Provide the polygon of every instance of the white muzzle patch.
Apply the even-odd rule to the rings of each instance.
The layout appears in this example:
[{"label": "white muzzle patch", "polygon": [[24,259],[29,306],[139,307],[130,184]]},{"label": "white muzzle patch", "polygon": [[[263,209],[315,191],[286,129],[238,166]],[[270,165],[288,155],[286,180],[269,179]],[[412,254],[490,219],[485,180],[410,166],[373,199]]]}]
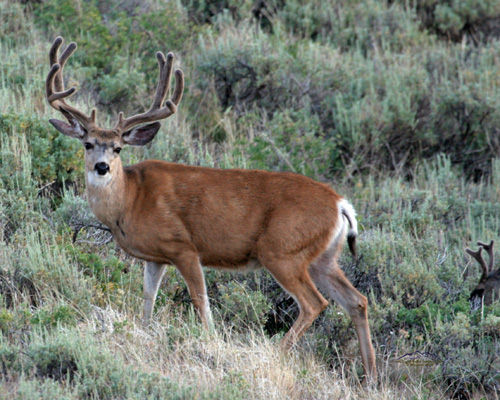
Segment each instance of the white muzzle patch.
[{"label": "white muzzle patch", "polygon": [[107,185],[108,185],[112,178],[112,176],[109,172],[104,175],[100,175],[95,171],[89,171],[87,174],[87,181],[89,185],[97,187],[103,187]]}]

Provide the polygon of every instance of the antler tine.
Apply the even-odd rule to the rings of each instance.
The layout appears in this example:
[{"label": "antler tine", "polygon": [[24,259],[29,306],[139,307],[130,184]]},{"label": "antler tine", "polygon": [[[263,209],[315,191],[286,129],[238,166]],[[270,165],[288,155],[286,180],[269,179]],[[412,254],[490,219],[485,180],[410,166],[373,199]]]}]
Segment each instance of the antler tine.
[{"label": "antler tine", "polygon": [[156,53],[160,70],[159,73],[159,80],[156,91],[155,96],[153,103],[151,107],[152,110],[161,107],[162,104],[169,89],[172,70],[173,60],[174,56],[172,52],[167,53],[167,59],[161,51]]},{"label": "antler tine", "polygon": [[483,249],[481,247],[476,251],[474,251],[469,248],[466,248],[465,251],[475,259],[479,263],[481,267],[483,272],[483,276],[486,276],[488,273],[488,268],[485,261],[482,256],[481,253]]},{"label": "antler tine", "polygon": [[57,86],[57,80],[56,81],[56,90],[60,91],[64,89],[64,81],[62,73],[63,69],[68,58],[73,54],[77,47],[76,43],[75,42],[71,42],[65,49],[62,54],[59,58],[59,63],[61,67],[60,73],[56,76],[56,79],[58,78],[60,82],[60,87]]},{"label": "antler tine", "polygon": [[179,104],[182,98],[184,87],[184,78],[182,70],[178,69],[175,71],[176,83],[176,87],[173,96],[172,100],[175,105]]},{"label": "antler tine", "polygon": [[[166,58],[162,52],[156,52],[159,68],[159,79],[154,98],[151,106],[148,111],[125,119],[123,112],[120,112],[116,128],[124,132],[139,124],[156,121],[167,118],[177,111],[177,106],[181,100],[184,87],[184,81],[183,72],[179,69],[175,70],[176,87],[172,99],[164,101],[169,89],[173,66],[173,61],[174,57],[173,53],[169,52]],[[162,107],[163,102],[166,104]]]},{"label": "antler tine", "polygon": [[63,113],[70,123],[74,123],[71,117],[75,118],[80,122],[86,126],[95,123],[96,117],[96,112],[94,108],[89,116],[68,104],[63,100],[76,92],[76,87],[65,90],[62,72],[65,64],[68,59],[73,53],[77,47],[76,43],[72,42],[67,46],[60,57],[58,57],[59,50],[64,41],[62,37],[58,36],[54,41],[49,52],[49,59],[51,67],[46,80],[46,93],[49,104],[57,110]]},{"label": "antler tine", "polygon": [[478,241],[477,244],[483,248],[487,251],[489,256],[489,260],[487,272],[488,274],[493,270],[494,262],[494,249],[493,251],[494,241],[492,240],[491,239],[490,244],[486,244]]},{"label": "antler tine", "polygon": [[64,91],[64,83],[62,73],[62,71],[67,60],[73,53],[76,50],[77,46],[75,42],[71,42],[66,48],[63,52],[58,61],[58,52],[64,41],[63,37],[58,36],[54,41],[49,53],[49,57],[51,66],[55,64],[59,64],[61,66],[60,71],[54,78],[54,82],[55,90],[60,91],[58,92]]},{"label": "antler tine", "polygon": [[[63,44],[64,40],[61,36],[58,36],[54,41],[49,52],[49,59],[50,65],[51,67],[58,63],[58,52],[61,45]],[[54,80],[54,84],[55,88],[59,91],[63,90],[63,86],[61,80],[61,75],[57,74],[57,75]]]}]

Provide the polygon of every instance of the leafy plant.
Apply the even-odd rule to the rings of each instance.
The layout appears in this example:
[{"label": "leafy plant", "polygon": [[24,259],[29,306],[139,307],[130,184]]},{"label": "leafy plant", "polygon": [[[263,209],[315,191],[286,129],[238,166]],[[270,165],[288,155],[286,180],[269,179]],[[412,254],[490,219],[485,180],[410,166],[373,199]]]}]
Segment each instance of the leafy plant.
[{"label": "leafy plant", "polygon": [[[64,181],[71,181],[75,179],[77,174],[83,170],[83,152],[80,144],[76,141],[58,133],[47,121],[36,116],[8,113],[10,114],[0,114],[0,131],[6,136],[26,137],[30,159],[32,178],[40,185],[56,182],[61,185]],[[0,155],[1,166],[0,170],[4,182],[7,186],[16,177],[18,170],[13,168],[19,162],[15,159],[19,156],[6,149]]]}]

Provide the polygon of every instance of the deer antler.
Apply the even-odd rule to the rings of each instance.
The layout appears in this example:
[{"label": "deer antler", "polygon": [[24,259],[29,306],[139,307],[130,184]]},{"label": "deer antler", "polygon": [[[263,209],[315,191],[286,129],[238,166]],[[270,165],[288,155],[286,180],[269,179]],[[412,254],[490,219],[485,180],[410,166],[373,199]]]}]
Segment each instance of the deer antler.
[{"label": "deer antler", "polygon": [[62,72],[65,64],[68,59],[73,53],[77,47],[76,43],[72,42],[67,46],[60,57],[58,58],[59,49],[64,41],[62,37],[58,36],[54,41],[50,50],[49,55],[50,64],[51,68],[46,79],[46,95],[49,103],[52,107],[61,112],[74,127],[75,123],[74,118],[85,127],[95,124],[96,118],[96,110],[93,109],[90,116],[67,104],[64,99],[77,92],[75,87],[65,90]]},{"label": "deer antler", "polygon": [[[177,106],[181,100],[184,87],[184,81],[183,72],[179,69],[175,70],[176,85],[173,97],[165,102],[165,97],[169,91],[170,81],[172,73],[174,53],[168,53],[166,58],[162,52],[157,52],[157,56],[159,67],[159,80],[153,102],[150,108],[147,112],[141,114],[137,114],[129,118],[124,118],[123,112],[119,112],[119,118],[115,128],[122,133],[138,125],[167,118],[176,112]],[[46,94],[49,104],[64,115],[70,123],[72,127],[78,129],[77,122],[86,128],[95,124],[96,120],[96,109],[92,110],[90,116],[71,106],[66,103],[65,99],[76,92],[76,88],[65,89],[62,72],[66,62],[76,49],[77,45],[73,42],[68,45],[59,58],[58,53],[60,48],[63,43],[63,38],[59,36],[53,42],[49,55],[51,68],[46,79]],[[61,129],[68,131],[69,126]]]},{"label": "deer antler", "polygon": [[[474,258],[480,265],[482,269],[483,274],[481,279],[487,276],[491,271],[493,267],[494,261],[494,255],[493,248],[494,242],[492,239],[489,245],[481,242],[476,243],[481,247],[476,251],[474,251],[469,248],[466,248],[466,252]],[[484,248],[488,252],[489,258],[489,264],[487,265],[481,254],[483,249]]]},{"label": "deer antler", "polygon": [[480,265],[483,273],[483,277],[487,275],[488,273],[488,268],[485,261],[482,256],[482,252],[483,248],[481,247],[476,251],[474,251],[469,248],[466,248],[465,251],[475,259],[477,260]]},{"label": "deer antler", "polygon": [[494,249],[493,251],[494,241],[492,240],[491,239],[490,244],[486,244],[478,241],[477,244],[483,248],[488,252],[489,260],[489,262],[487,268],[487,272],[488,274],[492,272],[494,264]]},{"label": "deer antler", "polygon": [[[476,259],[482,267],[482,275],[478,283],[471,293],[469,299],[474,310],[480,306],[479,299],[484,299],[484,304],[491,304],[493,297],[493,293],[500,288],[500,268],[496,270],[493,270],[494,260],[494,253],[493,248],[494,242],[492,239],[489,244],[478,242],[477,243],[480,247],[476,252],[466,247],[466,252]],[[483,249],[487,250],[489,257],[489,262],[487,265],[481,254]]]},{"label": "deer antler", "polygon": [[173,53],[169,52],[166,58],[162,52],[156,52],[159,66],[159,80],[153,102],[150,108],[147,112],[135,115],[125,119],[123,112],[119,112],[119,118],[115,128],[123,132],[127,131],[137,125],[149,122],[156,121],[167,118],[176,112],[177,106],[181,100],[184,86],[184,79],[183,72],[179,69],[175,70],[176,85],[174,93],[172,98],[166,101],[162,108],[162,105],[169,89],[174,57]]}]

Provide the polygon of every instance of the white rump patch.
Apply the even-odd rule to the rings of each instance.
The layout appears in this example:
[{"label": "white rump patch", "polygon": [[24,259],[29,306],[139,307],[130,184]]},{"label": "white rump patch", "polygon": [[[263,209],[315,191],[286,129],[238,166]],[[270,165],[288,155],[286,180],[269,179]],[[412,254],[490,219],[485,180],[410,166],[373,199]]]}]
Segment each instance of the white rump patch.
[{"label": "white rump patch", "polygon": [[338,207],[338,215],[337,222],[330,234],[330,236],[326,250],[313,262],[316,266],[324,264],[329,268],[331,260],[335,255],[338,249],[338,245],[339,241],[344,241],[346,236],[357,236],[358,232],[356,217],[356,213],[353,207],[346,199],[341,199],[337,205]]},{"label": "white rump patch", "polygon": [[348,224],[349,228],[348,233],[349,236],[358,236],[358,227],[356,217],[356,213],[353,206],[346,199],[342,199],[339,203],[339,212],[344,218]]}]

